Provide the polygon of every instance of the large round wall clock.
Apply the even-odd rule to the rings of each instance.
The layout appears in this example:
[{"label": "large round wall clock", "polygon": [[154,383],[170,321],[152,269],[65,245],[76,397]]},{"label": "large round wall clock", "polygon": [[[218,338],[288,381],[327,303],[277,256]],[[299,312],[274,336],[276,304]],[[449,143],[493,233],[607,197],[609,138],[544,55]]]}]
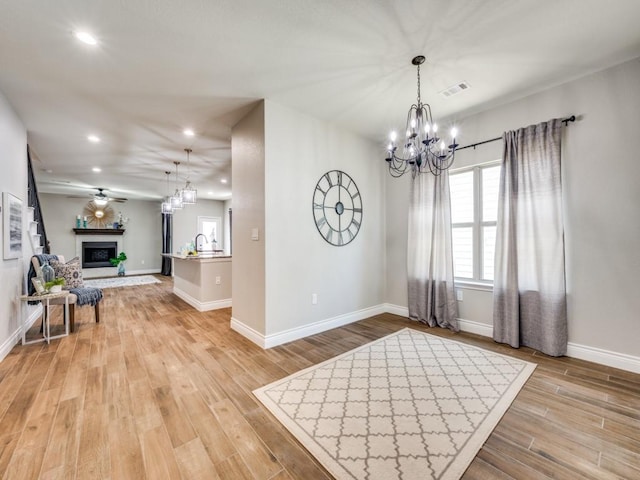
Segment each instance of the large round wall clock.
[{"label": "large round wall clock", "polygon": [[363,213],[361,196],[356,184],[348,174],[338,170],[331,170],[324,174],[317,183],[313,195],[313,212],[315,223],[319,233],[329,244],[336,246],[344,246],[351,242],[357,235],[361,226]]}]

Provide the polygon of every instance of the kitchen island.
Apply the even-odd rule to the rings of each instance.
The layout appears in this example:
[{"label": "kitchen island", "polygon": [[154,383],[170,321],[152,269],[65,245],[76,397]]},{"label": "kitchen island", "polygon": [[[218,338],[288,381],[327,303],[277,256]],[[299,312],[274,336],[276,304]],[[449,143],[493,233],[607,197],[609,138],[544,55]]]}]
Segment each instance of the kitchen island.
[{"label": "kitchen island", "polygon": [[231,286],[232,257],[218,254],[194,255],[162,254],[172,259],[172,267],[174,282],[173,293],[198,310],[205,311],[229,307],[232,305]]}]

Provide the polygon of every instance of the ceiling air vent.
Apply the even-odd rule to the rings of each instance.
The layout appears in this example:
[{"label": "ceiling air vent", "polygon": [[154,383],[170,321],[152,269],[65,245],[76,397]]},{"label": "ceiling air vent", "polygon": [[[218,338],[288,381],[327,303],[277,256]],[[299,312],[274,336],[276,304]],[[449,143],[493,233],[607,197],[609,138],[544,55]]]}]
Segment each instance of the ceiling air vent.
[{"label": "ceiling air vent", "polygon": [[453,96],[462,92],[470,88],[470,85],[465,81],[463,81],[447,88],[439,93],[446,98]]}]

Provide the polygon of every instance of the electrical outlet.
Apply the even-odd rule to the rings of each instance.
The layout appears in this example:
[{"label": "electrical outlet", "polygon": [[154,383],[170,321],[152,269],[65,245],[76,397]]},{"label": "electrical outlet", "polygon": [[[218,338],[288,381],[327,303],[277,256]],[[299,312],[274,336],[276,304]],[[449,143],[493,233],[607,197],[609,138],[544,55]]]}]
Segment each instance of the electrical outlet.
[{"label": "electrical outlet", "polygon": [[462,302],[463,300],[463,291],[459,289],[457,289],[456,292],[456,297],[457,301]]},{"label": "electrical outlet", "polygon": [[313,292],[311,302],[313,305],[317,304],[318,300],[317,294]]},{"label": "electrical outlet", "polygon": [[215,283],[216,285],[220,285],[221,283],[221,278],[220,276],[216,276],[215,279]]}]

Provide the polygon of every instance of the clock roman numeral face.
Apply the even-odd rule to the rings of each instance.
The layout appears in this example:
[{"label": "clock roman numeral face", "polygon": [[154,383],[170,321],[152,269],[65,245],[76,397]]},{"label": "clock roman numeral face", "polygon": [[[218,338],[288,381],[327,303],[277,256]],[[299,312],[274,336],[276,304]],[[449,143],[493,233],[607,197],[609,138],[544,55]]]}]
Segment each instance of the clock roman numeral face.
[{"label": "clock roman numeral face", "polygon": [[359,231],[362,221],[363,212],[361,196],[356,184],[350,176],[342,171],[333,170],[324,174],[317,183],[313,195],[313,213],[316,226],[321,236],[329,243],[336,246],[344,246],[353,241]]}]

